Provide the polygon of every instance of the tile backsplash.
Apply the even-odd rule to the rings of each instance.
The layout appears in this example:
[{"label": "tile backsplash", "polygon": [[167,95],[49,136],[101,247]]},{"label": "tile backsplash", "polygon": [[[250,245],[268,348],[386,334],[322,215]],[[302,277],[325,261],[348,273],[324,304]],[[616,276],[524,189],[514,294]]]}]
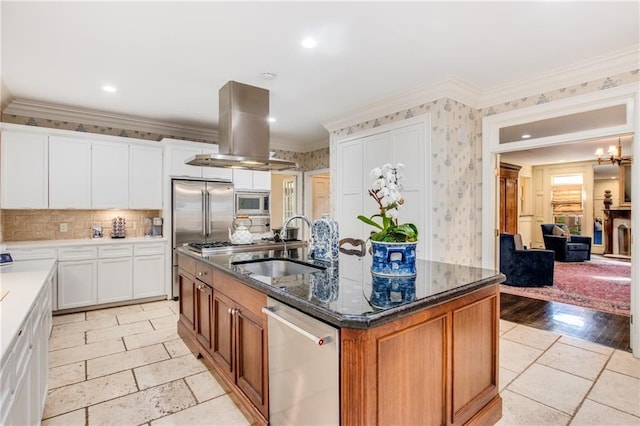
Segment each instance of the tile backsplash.
[{"label": "tile backsplash", "polygon": [[[126,224],[125,232],[127,237],[144,237],[144,217],[160,217],[160,211],[156,210],[2,210],[0,215],[1,231],[2,242],[92,238],[92,225],[102,225],[104,238],[110,238],[111,222],[112,218],[119,216],[125,218]],[[60,232],[61,223],[66,223],[68,228],[67,232]]]}]

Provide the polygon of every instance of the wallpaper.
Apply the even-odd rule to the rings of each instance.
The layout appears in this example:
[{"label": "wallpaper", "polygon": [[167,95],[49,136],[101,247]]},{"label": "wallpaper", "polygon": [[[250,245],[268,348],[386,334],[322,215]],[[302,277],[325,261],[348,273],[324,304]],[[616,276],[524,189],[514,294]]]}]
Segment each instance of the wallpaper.
[{"label": "wallpaper", "polygon": [[430,207],[432,211],[431,243],[434,253],[426,255],[433,260],[451,262],[473,266],[481,266],[482,235],[482,136],[481,125],[483,117],[530,106],[545,103],[640,81],[639,70],[635,69],[627,72],[542,93],[509,101],[481,109],[476,109],[451,99],[445,98],[422,104],[337,130],[331,133],[331,139],[338,138],[431,112],[432,132],[432,198]]}]

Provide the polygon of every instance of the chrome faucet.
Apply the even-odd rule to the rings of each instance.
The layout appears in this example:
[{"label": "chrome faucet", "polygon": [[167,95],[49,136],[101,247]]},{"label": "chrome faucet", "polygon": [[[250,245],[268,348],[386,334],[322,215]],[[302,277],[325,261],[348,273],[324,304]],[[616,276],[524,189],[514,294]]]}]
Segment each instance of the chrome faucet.
[{"label": "chrome faucet", "polygon": [[312,224],[310,220],[310,219],[303,215],[294,215],[285,220],[285,221],[280,232],[280,237],[282,241],[285,241],[286,237],[286,233],[288,224],[292,221],[296,219],[301,219],[305,222],[306,222],[309,227],[310,231],[312,227]]}]

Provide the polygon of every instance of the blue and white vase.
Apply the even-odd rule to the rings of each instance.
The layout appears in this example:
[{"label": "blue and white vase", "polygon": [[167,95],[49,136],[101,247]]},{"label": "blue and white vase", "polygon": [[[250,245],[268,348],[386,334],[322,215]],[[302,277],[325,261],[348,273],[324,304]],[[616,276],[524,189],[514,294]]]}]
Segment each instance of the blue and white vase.
[{"label": "blue and white vase", "polygon": [[374,306],[380,308],[389,308],[416,300],[416,291],[415,284],[416,276],[409,276],[391,277],[372,274],[372,290],[370,299],[370,303]]},{"label": "blue and white vase", "polygon": [[314,259],[329,262],[337,260],[339,256],[339,240],[338,225],[336,221],[330,219],[326,214],[321,219],[314,221],[314,222],[311,228],[311,240],[309,252],[309,256]]},{"label": "blue and white vase", "polygon": [[417,274],[416,267],[416,250],[417,242],[398,242],[400,243],[371,241],[373,258],[371,272],[376,275],[385,276],[414,276]]}]

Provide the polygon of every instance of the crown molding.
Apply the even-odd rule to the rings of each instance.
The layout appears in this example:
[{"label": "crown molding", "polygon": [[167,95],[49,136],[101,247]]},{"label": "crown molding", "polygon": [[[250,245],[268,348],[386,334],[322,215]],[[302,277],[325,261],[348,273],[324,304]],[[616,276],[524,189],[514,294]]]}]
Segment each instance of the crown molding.
[{"label": "crown molding", "polygon": [[443,98],[449,98],[473,107],[478,104],[478,98],[481,93],[479,89],[459,77],[453,75],[438,83],[423,85],[401,94],[381,99],[365,107],[323,124],[326,129],[331,132],[353,125],[378,118],[388,114],[414,107]]},{"label": "crown molding", "polygon": [[508,101],[538,94],[602,78],[609,77],[640,68],[640,45],[636,45],[622,49],[569,66],[522,80],[484,90],[479,100],[478,108],[493,106]]},{"label": "crown molding", "polygon": [[270,149],[276,149],[295,152],[301,152],[301,153],[313,151],[319,149],[325,148],[329,146],[329,142],[328,138],[325,140],[321,140],[314,142],[307,143],[276,138],[271,137],[270,140]]},{"label": "crown molding", "polygon": [[476,109],[496,105],[504,102],[598,79],[612,76],[639,68],[640,45],[634,45],[617,51],[547,73],[485,90],[481,90],[458,76],[452,75],[443,81],[434,84],[424,85],[398,95],[381,99],[369,105],[325,123],[324,127],[331,132],[353,125],[378,118],[388,114],[418,106],[424,103],[444,98],[453,99]]},{"label": "crown molding", "polygon": [[129,130],[136,130],[189,139],[198,139],[217,142],[218,138],[218,130],[184,126],[179,124],[162,122],[139,117],[127,116],[87,109],[76,108],[22,99],[15,99],[4,109],[3,113],[7,114],[53,120],[63,121]]}]

